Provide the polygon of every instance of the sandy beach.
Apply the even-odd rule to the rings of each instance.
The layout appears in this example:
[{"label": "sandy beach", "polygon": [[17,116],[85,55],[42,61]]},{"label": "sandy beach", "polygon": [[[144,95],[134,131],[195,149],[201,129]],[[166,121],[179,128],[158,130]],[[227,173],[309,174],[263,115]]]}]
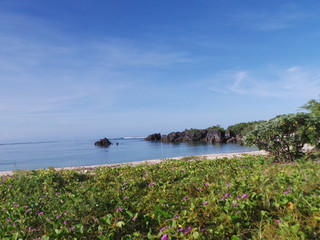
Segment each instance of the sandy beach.
[{"label": "sandy beach", "polygon": [[[135,166],[141,164],[154,164],[161,163],[161,162],[166,159],[156,159],[152,160],[140,161],[121,163],[111,164],[97,165],[85,166],[73,167],[57,168],[54,169],[58,170],[75,170],[84,171],[94,169],[98,167],[112,167],[131,166]],[[196,156],[206,159],[214,159],[227,157],[228,158],[236,157],[246,155],[264,155],[268,154],[264,151],[250,151],[252,152],[232,153],[216,154],[198,155]],[[8,176],[13,175],[15,171],[3,171],[5,172],[0,172],[0,176]],[[181,159],[187,156],[182,156],[184,157],[179,157],[167,158],[170,159]]]}]

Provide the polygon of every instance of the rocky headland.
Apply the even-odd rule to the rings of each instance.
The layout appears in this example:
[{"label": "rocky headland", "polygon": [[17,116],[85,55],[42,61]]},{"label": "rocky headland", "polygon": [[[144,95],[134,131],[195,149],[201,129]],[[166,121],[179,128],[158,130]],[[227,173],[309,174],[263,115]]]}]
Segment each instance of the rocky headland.
[{"label": "rocky headland", "polygon": [[155,133],[148,136],[145,140],[148,141],[160,141],[166,143],[189,142],[197,142],[220,143],[243,143],[243,134],[234,134],[232,131],[219,128],[209,128],[207,129],[191,129],[180,132],[172,132],[166,135],[162,135],[159,133]]}]

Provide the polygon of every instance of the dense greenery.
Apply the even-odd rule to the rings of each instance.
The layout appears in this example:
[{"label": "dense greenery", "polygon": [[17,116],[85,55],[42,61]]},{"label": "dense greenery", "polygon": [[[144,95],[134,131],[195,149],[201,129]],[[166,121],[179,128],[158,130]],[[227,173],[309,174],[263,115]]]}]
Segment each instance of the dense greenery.
[{"label": "dense greenery", "polygon": [[316,116],[320,116],[320,100],[318,101],[314,99],[311,100],[307,103],[301,107],[301,108],[306,110],[310,112],[312,114],[310,115]]},{"label": "dense greenery", "polygon": [[320,122],[317,118],[305,113],[298,113],[296,114],[291,114],[278,116],[264,123],[260,124],[252,131],[246,135],[245,140],[246,144],[251,145],[256,145],[260,149],[266,150],[276,158],[276,161],[283,162],[289,162],[295,160],[303,155],[302,149],[306,142],[315,146],[319,145],[318,141],[320,138]]},{"label": "dense greenery", "polygon": [[13,177],[0,177],[0,239],[7,239],[167,239],[319,239],[320,201],[319,181],[320,177],[320,157],[288,164],[272,164],[272,160],[264,156],[248,156],[242,158],[209,160],[191,157],[180,160],[168,160],[161,164],[130,166],[115,168],[98,168],[85,173],[68,170],[58,171],[53,169],[17,172]]},{"label": "dense greenery", "polygon": [[239,134],[243,136],[244,136],[254,129],[255,127],[261,123],[263,123],[266,121],[255,121],[251,122],[245,122],[232,125],[227,128],[227,130],[232,132],[232,133],[237,135]]}]

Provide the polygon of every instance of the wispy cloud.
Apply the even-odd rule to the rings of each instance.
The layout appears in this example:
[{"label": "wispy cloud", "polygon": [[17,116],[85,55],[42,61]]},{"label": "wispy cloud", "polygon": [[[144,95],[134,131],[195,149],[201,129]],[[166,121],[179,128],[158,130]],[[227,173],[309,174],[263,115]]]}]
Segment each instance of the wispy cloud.
[{"label": "wispy cloud", "polygon": [[[214,77],[214,81],[224,82],[224,86],[216,92],[222,92],[230,94],[234,94],[254,96],[286,98],[300,98],[307,99],[316,96],[320,93],[320,68],[315,68],[296,66],[286,68],[278,68],[274,67],[258,70],[240,70],[223,72]],[[213,88],[209,88],[213,91],[217,90]]]},{"label": "wispy cloud", "polygon": [[260,11],[261,12],[253,11],[245,11],[237,14],[233,16],[233,23],[245,29],[268,32],[269,31],[283,30],[284,29],[290,28],[298,24],[314,17],[314,16],[307,13],[295,6],[291,5],[286,5],[280,9],[272,12],[268,12]]}]

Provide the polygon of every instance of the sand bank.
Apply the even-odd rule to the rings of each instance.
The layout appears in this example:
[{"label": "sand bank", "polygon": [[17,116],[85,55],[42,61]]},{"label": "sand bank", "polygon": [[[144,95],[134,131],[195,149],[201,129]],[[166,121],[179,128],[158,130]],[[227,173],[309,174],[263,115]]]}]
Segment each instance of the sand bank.
[{"label": "sand bank", "polygon": [[[75,167],[55,168],[57,170],[78,170],[83,171],[97,168],[98,167],[110,167],[131,166],[135,166],[141,164],[156,164],[161,162],[165,159],[156,159],[152,160],[140,161],[121,163],[109,164],[99,165],[83,166]],[[268,154],[264,151],[250,151],[252,152],[233,153],[213,154],[202,155],[198,155],[197,157],[201,157],[205,159],[214,159],[227,157],[228,158],[236,157],[244,155],[264,155]],[[5,172],[0,172],[0,176],[14,175],[14,171],[3,171]],[[174,158],[169,158],[172,159],[181,159],[184,157],[172,157]]]}]

